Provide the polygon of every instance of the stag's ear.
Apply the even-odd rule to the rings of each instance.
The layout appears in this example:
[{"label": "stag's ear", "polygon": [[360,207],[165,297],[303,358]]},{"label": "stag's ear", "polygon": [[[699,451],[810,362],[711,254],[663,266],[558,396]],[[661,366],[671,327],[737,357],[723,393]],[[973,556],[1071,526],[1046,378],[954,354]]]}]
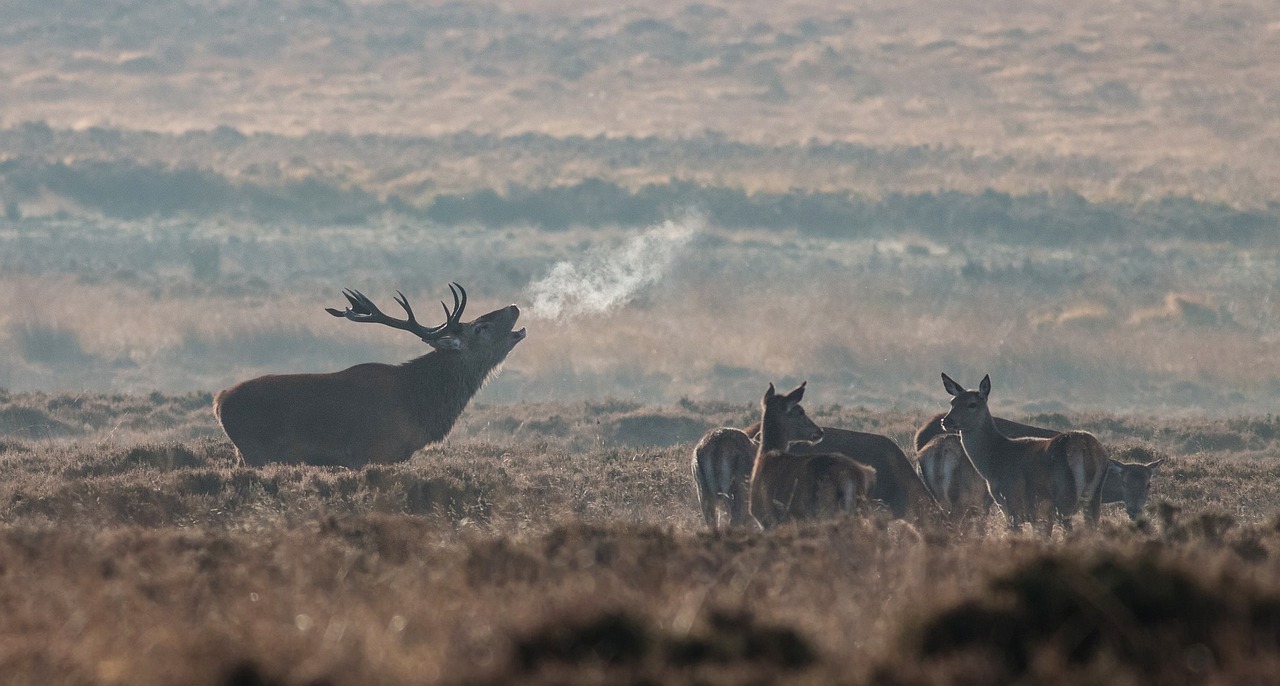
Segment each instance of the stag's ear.
[{"label": "stag's ear", "polygon": [[793,405],[798,403],[802,400],[807,382],[808,381],[803,382],[786,396],[786,400],[788,403]]},{"label": "stag's ear", "polygon": [[442,351],[455,351],[463,349],[463,342],[459,337],[450,335],[434,340],[426,340],[427,343],[437,350]]},{"label": "stag's ear", "polygon": [[965,389],[946,374],[942,372],[941,376],[945,389],[950,396],[957,396],[965,392]]},{"label": "stag's ear", "polygon": [[984,377],[980,383],[979,390],[979,395],[985,400],[989,395],[991,388],[991,381],[989,375],[984,375]]}]

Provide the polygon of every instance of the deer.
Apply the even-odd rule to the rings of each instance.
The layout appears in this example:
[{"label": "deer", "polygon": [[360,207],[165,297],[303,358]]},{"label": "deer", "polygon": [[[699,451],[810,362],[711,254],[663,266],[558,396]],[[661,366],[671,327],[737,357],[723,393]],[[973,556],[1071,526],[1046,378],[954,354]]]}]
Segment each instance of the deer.
[{"label": "deer", "polygon": [[[937,519],[943,511],[912,463],[894,441],[886,436],[831,427],[822,427],[823,435],[816,443],[793,442],[788,449],[795,454],[841,453],[875,469],[877,474],[869,498],[884,505],[895,518]],[[743,429],[721,427],[707,432],[695,447],[691,466],[705,521],[712,529],[716,528],[718,506],[723,504],[730,516],[730,526],[746,522],[745,504],[740,494],[744,493],[754,463],[761,423],[756,422]]]},{"label": "deer", "polygon": [[747,487],[758,446],[741,430],[729,426],[709,430],[695,446],[691,462],[691,468],[705,523],[713,530],[721,528],[719,514],[722,505],[729,517],[728,527],[744,526],[750,521]]},{"label": "deer", "polygon": [[[1051,438],[1061,433],[1055,430],[1043,428],[999,417],[993,417],[996,427],[1002,434],[1011,438],[1031,437],[1040,438]],[[942,421],[946,413],[938,413],[926,421],[917,431],[914,438],[914,446],[918,455],[934,437],[947,433],[952,433],[943,428]]]},{"label": "deer", "polygon": [[1163,462],[1163,458],[1145,463],[1124,463],[1109,459],[1101,495],[1103,504],[1121,502],[1127,515],[1133,521],[1139,520],[1142,516],[1149,497],[1151,480]]},{"label": "deer", "polygon": [[961,445],[971,464],[989,485],[991,495],[1004,510],[1012,527],[1029,521],[1047,532],[1055,519],[1065,529],[1070,528],[1070,517],[1083,507],[1086,521],[1096,524],[1100,513],[1102,487],[1107,468],[1107,452],[1092,434],[1082,431],[1069,431],[1050,438],[1009,438],[998,431],[988,406],[991,383],[989,375],[984,376],[977,390],[966,390],[943,372],[942,377],[945,390],[952,396],[951,407],[942,420],[943,429],[959,431]]},{"label": "deer", "polygon": [[[892,439],[882,435],[832,427],[822,427],[823,435],[815,444],[799,443],[792,446],[791,451],[798,454],[840,453],[876,469],[876,479],[870,495],[871,500],[882,503],[894,518],[913,518],[919,521],[931,520],[941,516],[942,510],[934,497],[928,490],[912,462]],[[762,424],[756,423],[743,430],[750,437],[757,438]]]},{"label": "deer", "polygon": [[[788,451],[799,454],[841,453],[875,469],[877,474],[869,498],[884,505],[895,518],[938,519],[943,510],[910,461],[894,441],[886,436],[831,427],[822,427],[823,434],[817,443],[793,442]],[[745,492],[757,451],[761,422],[756,422],[743,429],[720,427],[707,432],[694,447],[691,467],[704,518],[710,529],[719,528],[718,512],[721,505],[729,512],[729,527],[747,523]]]},{"label": "deer", "polygon": [[526,334],[526,329],[512,330],[521,312],[514,303],[465,323],[461,320],[468,298],[462,286],[452,282],[453,309],[443,303],[445,323],[430,328],[418,323],[406,297],[398,290],[396,300],[408,317],[404,320],[386,315],[362,292],[350,289],[342,291],[349,304],[345,309],[324,308],[330,315],[361,324],[379,324],[414,334],[433,349],[426,354],[399,365],[366,362],[338,372],[267,375],[251,379],[219,392],[214,401],[214,413],[245,465],[258,466],[276,462],[361,468],[365,465],[405,461],[421,448],[444,439],[470,400]]},{"label": "deer", "polygon": [[984,516],[989,513],[994,501],[987,481],[976,471],[966,455],[958,434],[940,432],[918,450],[917,460],[923,482],[942,509],[948,513],[953,521],[959,521],[975,516]]},{"label": "deer", "polygon": [[[917,449],[917,459],[923,480],[942,508],[958,519],[975,514],[986,514],[994,502],[986,482],[975,470],[965,454],[958,434],[932,428],[939,424],[944,414],[939,414],[929,420],[917,433],[917,440],[928,434],[929,440]],[[1135,521],[1141,518],[1149,497],[1151,480],[1164,460],[1160,459],[1145,463],[1131,463],[1108,459],[1101,497],[1102,505],[1121,503],[1128,517]],[[1010,438],[1038,437],[1049,438],[1059,435],[1057,431],[993,417],[999,432]]]},{"label": "deer", "polygon": [[864,502],[876,479],[876,472],[873,468],[838,453],[798,454],[789,451],[789,441],[815,442],[822,438],[823,430],[810,419],[800,405],[804,393],[805,382],[786,395],[777,394],[771,382],[762,399],[760,439],[749,480],[749,513],[763,530],[789,521],[810,520],[856,512],[860,502]]}]

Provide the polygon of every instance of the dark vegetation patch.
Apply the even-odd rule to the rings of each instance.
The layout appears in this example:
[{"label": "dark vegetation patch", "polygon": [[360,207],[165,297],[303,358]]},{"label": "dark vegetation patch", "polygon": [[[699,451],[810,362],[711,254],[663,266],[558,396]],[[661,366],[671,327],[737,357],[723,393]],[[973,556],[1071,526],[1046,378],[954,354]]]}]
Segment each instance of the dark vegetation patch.
[{"label": "dark vegetation patch", "polygon": [[989,581],[981,593],[927,619],[909,634],[906,652],[915,659],[883,669],[879,683],[964,683],[975,679],[996,682],[1078,683],[1106,676],[1106,681],[1143,684],[1201,684],[1211,672],[1224,681],[1255,674],[1260,664],[1275,665],[1280,654],[1280,597],[1229,573],[1221,579],[1153,549],[1131,553],[1103,552],[1082,556],[1053,552],[1040,555]]},{"label": "dark vegetation patch", "polygon": [[789,672],[801,671],[818,662],[818,655],[811,643],[791,628],[761,624],[750,612],[713,610],[695,630],[679,635],[664,630],[651,621],[626,611],[605,611],[589,617],[556,617],[516,638],[508,671],[485,683],[557,683],[568,674],[597,672],[601,683],[667,683],[675,674],[686,673],[683,683],[701,667],[725,670],[748,667],[756,680],[774,680]]},{"label": "dark vegetation patch", "polygon": [[[338,225],[364,223],[386,211],[426,219],[445,225],[477,224],[487,226],[532,225],[555,231],[574,226],[649,226],[694,207],[715,225],[765,229],[792,229],[829,238],[886,237],[911,232],[939,241],[984,238],[1015,245],[1065,245],[1104,240],[1122,242],[1136,236],[1252,244],[1273,234],[1280,225],[1280,208],[1246,211],[1186,198],[1169,198],[1140,205],[1091,201],[1072,193],[1014,195],[990,190],[978,194],[955,191],[893,193],[875,199],[846,191],[749,192],[744,189],[677,179],[630,188],[596,176],[571,183],[540,186],[512,184],[502,189],[478,188],[439,193],[414,203],[358,186],[356,182],[317,175],[287,182],[235,180],[209,169],[137,163],[129,160],[47,161],[23,157],[0,162],[0,195],[19,201],[45,195],[61,197],[83,210],[125,220],[153,217],[231,217],[259,221]],[[194,276],[207,281],[219,273],[218,256],[197,245],[189,255]],[[1220,312],[1183,300],[1178,311],[1186,321],[1219,323]],[[975,263],[973,277],[985,275],[985,266]]]},{"label": "dark vegetation patch", "polygon": [[675,415],[645,411],[640,411],[615,418],[612,436],[612,441],[626,445],[644,445],[665,446],[686,443],[694,443],[711,427],[701,418],[690,415]]}]

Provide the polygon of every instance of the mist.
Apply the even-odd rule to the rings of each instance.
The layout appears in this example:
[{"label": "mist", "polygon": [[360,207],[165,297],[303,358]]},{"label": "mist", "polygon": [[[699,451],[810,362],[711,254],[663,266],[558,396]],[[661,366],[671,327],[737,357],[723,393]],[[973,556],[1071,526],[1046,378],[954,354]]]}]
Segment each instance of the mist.
[{"label": "mist", "polygon": [[687,247],[698,231],[705,228],[705,220],[692,215],[680,221],[668,221],[648,228],[617,246],[600,246],[589,249],[581,259],[556,262],[547,276],[530,284],[525,291],[525,297],[530,303],[530,316],[536,319],[547,319],[563,323],[568,320],[586,315],[603,315],[624,306],[644,290],[665,277],[681,251]]}]

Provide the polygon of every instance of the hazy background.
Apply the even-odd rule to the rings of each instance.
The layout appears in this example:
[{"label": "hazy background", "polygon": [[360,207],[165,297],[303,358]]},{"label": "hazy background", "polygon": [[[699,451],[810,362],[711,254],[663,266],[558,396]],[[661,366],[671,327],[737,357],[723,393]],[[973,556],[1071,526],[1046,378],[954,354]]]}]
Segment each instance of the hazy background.
[{"label": "hazy background", "polygon": [[614,398],[661,405],[687,399],[752,403],[767,382],[809,381],[815,403],[941,409],[940,370],[971,386],[990,371],[998,410],[1267,414],[1280,412],[1280,302],[1280,25],[1269,2],[900,2],[870,9],[815,2],[172,2],[28,2],[0,5],[0,349],[0,386],[16,390],[213,391],[262,372],[331,371],[356,362],[406,360],[424,349],[408,334],[351,325],[327,316],[345,286],[361,289],[393,312],[392,292],[403,289],[424,319],[454,280],[469,288],[472,316],[515,301],[530,333],[481,397],[488,402]]}]

